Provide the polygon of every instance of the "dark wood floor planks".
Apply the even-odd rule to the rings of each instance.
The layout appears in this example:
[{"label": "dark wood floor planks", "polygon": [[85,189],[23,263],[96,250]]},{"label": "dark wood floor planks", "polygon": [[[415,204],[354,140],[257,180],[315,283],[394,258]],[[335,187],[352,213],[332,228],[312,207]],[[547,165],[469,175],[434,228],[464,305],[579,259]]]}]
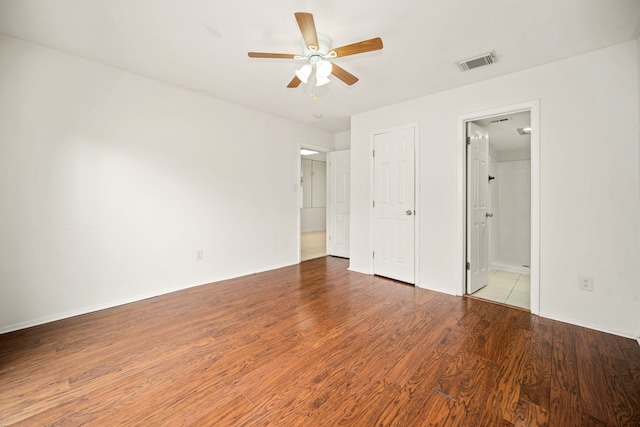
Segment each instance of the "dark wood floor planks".
[{"label": "dark wood floor planks", "polygon": [[573,426],[640,426],[640,347],[635,341],[534,316],[525,311],[483,301],[440,294],[382,278],[349,272],[346,260],[328,257],[273,271],[202,286],[0,336],[0,425],[49,425],[191,425],[198,426],[267,425],[290,426],[330,425]]}]

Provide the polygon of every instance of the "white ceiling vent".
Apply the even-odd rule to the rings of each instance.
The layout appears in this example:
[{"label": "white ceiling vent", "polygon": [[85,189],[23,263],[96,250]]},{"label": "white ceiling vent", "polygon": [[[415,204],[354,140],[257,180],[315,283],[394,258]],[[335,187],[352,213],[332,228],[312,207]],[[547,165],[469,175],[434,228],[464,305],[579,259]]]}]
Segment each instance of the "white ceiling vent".
[{"label": "white ceiling vent", "polygon": [[463,61],[458,62],[458,65],[461,71],[465,71],[491,64],[496,62],[496,58],[493,52],[485,54],[479,56],[467,59]]}]

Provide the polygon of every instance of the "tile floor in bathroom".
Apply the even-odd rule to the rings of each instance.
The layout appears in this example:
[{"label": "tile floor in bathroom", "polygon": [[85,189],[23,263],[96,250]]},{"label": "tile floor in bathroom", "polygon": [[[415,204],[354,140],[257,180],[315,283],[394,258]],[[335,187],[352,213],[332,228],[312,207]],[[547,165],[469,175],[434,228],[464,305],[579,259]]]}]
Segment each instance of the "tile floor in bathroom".
[{"label": "tile floor in bathroom", "polygon": [[500,270],[490,270],[489,275],[489,280],[487,285],[473,294],[473,296],[530,310],[530,274],[511,272]]}]

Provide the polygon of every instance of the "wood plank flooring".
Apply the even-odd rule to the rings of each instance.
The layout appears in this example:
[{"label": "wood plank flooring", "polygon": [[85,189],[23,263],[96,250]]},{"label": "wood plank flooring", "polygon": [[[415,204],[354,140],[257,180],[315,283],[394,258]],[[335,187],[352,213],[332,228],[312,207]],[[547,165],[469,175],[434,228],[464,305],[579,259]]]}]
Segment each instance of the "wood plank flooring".
[{"label": "wood plank flooring", "polygon": [[640,426],[640,347],[635,341],[534,316],[525,311],[475,299],[450,296],[347,270],[348,260],[326,257],[286,268],[207,285],[0,336],[0,425],[184,426],[315,426],[319,425],[476,426]]}]

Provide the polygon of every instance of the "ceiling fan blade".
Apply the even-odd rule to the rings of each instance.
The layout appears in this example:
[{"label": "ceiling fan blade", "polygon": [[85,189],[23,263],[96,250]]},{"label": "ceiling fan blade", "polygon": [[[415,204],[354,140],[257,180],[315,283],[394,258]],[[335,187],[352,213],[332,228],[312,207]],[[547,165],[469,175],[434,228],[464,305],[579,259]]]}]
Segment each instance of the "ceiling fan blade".
[{"label": "ceiling fan blade", "polygon": [[248,56],[252,58],[268,58],[289,59],[293,59],[297,55],[289,54],[272,53],[254,52],[248,52]]},{"label": "ceiling fan blade", "polygon": [[373,51],[383,49],[383,44],[381,38],[377,37],[372,39],[367,40],[344,46],[331,50],[336,51],[337,57],[341,57],[351,55]]},{"label": "ceiling fan blade", "polygon": [[287,86],[287,88],[296,88],[300,85],[301,81],[297,76],[294,76],[294,77]]},{"label": "ceiling fan blade", "polygon": [[332,63],[332,74],[342,81],[348,85],[352,85],[358,81],[359,79],[347,71],[340,67],[334,63]]},{"label": "ceiling fan blade", "polygon": [[315,25],[313,15],[309,13],[297,12],[295,15],[297,21],[306,45],[307,46],[314,46],[318,49],[319,44]]}]

